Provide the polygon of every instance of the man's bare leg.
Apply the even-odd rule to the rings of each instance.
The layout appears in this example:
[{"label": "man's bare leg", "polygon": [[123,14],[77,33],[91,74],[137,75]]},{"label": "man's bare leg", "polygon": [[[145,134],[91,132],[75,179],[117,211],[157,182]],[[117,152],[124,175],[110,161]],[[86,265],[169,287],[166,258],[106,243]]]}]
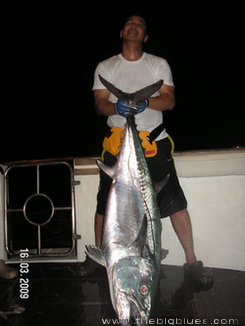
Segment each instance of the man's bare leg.
[{"label": "man's bare leg", "polygon": [[194,252],[194,248],[192,230],[191,222],[190,217],[188,211],[184,209],[170,216],[171,221],[174,229],[177,235],[184,250],[186,258],[186,262],[189,264],[195,263],[197,260]]},{"label": "man's bare leg", "polygon": [[95,244],[97,247],[101,247],[102,238],[102,234],[103,224],[104,216],[100,214],[96,213],[95,215],[94,224],[95,240]]},{"label": "man's bare leg", "polygon": [[186,264],[184,264],[184,272],[186,276],[190,276],[201,285],[207,285],[212,284],[213,280],[213,273],[209,270],[204,267],[202,261],[198,261],[194,252],[194,248],[192,231],[192,227],[190,217],[188,212],[186,209],[178,212],[170,216],[171,221],[174,229],[177,235],[184,250],[186,259]]}]

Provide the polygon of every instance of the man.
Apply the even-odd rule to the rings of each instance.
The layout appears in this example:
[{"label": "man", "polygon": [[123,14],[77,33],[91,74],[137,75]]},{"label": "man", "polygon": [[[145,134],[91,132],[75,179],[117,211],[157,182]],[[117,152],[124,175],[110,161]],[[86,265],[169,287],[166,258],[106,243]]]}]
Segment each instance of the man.
[{"label": "man", "polygon": [[[134,108],[136,114],[135,118],[138,131],[150,136],[151,143],[145,138],[146,144],[145,151],[147,162],[153,181],[160,181],[170,173],[170,178],[166,186],[158,195],[158,203],[162,217],[170,216],[172,224],[185,252],[186,260],[184,271],[193,277],[201,284],[208,284],[212,282],[213,277],[211,272],[203,267],[202,261],[197,261],[194,251],[191,222],[187,208],[187,202],[178,181],[172,157],[172,141],[163,125],[163,111],[172,110],[175,105],[174,85],[170,68],[166,60],[144,52],[143,45],[148,39],[146,22],[141,16],[131,16],[126,22],[120,34],[123,42],[121,54],[114,56],[100,63],[95,71],[94,90],[95,107],[98,114],[108,116],[107,124],[111,128],[110,133],[105,139],[103,145],[103,159],[105,164],[112,166],[116,163],[116,156],[120,149],[120,135],[126,121],[125,117],[133,110],[124,100],[117,100],[103,85],[97,76],[100,75],[118,88],[125,92],[132,93],[161,79],[165,81],[159,91],[140,105]],[[99,248],[101,244],[102,229],[107,197],[111,181],[102,171],[100,175],[100,188],[97,198],[97,211],[95,215],[95,243]],[[81,275],[87,275],[95,269],[96,265],[88,257],[81,268]]]}]

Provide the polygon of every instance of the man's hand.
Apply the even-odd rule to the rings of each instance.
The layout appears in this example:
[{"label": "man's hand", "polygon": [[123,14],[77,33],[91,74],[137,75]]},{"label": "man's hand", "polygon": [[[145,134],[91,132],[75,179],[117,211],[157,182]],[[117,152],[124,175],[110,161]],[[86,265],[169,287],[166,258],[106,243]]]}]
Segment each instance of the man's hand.
[{"label": "man's hand", "polygon": [[137,110],[136,114],[141,113],[146,109],[149,104],[149,102],[147,98],[144,102],[140,103],[136,106],[133,107],[136,109],[136,112]]},{"label": "man's hand", "polygon": [[146,100],[138,105],[130,106],[127,100],[119,99],[115,105],[115,109],[116,113],[123,116],[123,117],[127,117],[129,115],[135,115],[144,111],[148,105],[148,100]]},{"label": "man's hand", "polygon": [[135,115],[137,113],[134,107],[129,106],[128,101],[123,99],[119,99],[115,105],[115,110],[117,114],[121,115],[126,118],[129,115]]}]

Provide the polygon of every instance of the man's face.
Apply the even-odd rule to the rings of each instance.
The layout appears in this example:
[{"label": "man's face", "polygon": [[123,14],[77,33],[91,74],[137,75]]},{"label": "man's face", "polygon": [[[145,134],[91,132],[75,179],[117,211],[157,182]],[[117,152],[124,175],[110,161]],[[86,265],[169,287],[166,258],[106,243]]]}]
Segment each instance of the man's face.
[{"label": "man's face", "polygon": [[148,36],[146,32],[146,24],[143,18],[139,16],[131,16],[126,22],[120,34],[121,37],[125,40],[135,41],[142,42],[146,42],[148,38]]}]

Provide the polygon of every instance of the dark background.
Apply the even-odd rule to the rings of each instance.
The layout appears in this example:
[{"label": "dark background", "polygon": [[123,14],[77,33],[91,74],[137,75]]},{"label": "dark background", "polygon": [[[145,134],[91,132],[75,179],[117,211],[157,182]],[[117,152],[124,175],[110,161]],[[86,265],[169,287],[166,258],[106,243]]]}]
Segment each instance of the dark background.
[{"label": "dark background", "polygon": [[236,6],[235,2],[219,7],[198,4],[182,8],[173,1],[171,7],[163,4],[157,9],[155,4],[140,7],[116,3],[100,8],[95,4],[83,8],[74,6],[52,7],[45,5],[13,6],[2,10],[1,31],[1,46],[2,57],[0,66],[1,70],[1,126],[0,133],[1,141],[0,162],[18,160],[100,155],[101,144],[106,126],[106,118],[96,115],[94,108],[92,87],[94,70],[99,62],[121,51],[120,29],[127,18],[133,14],[142,15],[147,20],[149,27],[149,39],[144,51],[166,58],[170,65],[176,88],[176,106],[173,111],[164,113],[167,130],[175,140],[177,150],[209,149],[241,147],[245,146],[243,81],[244,73],[244,20],[242,16],[243,9]]}]

